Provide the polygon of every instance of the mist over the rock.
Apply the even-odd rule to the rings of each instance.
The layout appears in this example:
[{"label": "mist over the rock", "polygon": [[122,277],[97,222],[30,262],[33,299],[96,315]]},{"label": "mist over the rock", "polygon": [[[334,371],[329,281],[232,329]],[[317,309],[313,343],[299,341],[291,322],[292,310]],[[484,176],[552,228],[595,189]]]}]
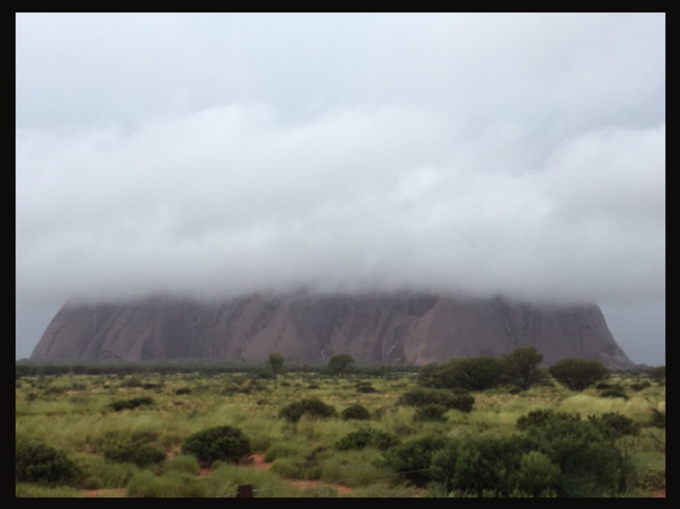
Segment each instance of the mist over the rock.
[{"label": "mist over the rock", "polygon": [[17,20],[16,214],[17,355],[30,350],[63,302],[127,301],[164,293],[207,301],[266,291],[284,293],[304,288],[323,293],[393,291],[450,292],[485,298],[499,294],[529,302],[599,303],[622,347],[640,352],[633,360],[660,363],[664,349],[665,249],[665,18],[661,15],[344,15],[334,16],[164,15],[18,15]]}]

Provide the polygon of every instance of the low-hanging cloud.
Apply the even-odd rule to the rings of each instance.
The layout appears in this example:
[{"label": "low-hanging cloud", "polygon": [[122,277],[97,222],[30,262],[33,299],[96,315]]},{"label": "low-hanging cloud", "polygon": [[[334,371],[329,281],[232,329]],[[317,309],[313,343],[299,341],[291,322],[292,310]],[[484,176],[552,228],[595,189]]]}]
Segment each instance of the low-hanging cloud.
[{"label": "low-hanging cloud", "polygon": [[566,140],[530,169],[520,164],[536,147],[518,131],[504,136],[462,134],[437,113],[398,107],[337,110],[309,122],[283,123],[269,106],[234,104],[145,125],[133,132],[113,130],[60,137],[22,131],[18,140],[18,164],[24,168],[17,181],[19,283],[38,292],[96,298],[115,298],[167,292],[204,296],[300,286],[342,289],[417,287],[445,291],[518,294],[526,298],[609,299],[631,291],[653,293],[664,278],[659,230],[664,228],[664,126],[638,130],[609,128],[585,133]]},{"label": "low-hanging cloud", "polygon": [[[103,300],[137,298],[156,293],[173,293],[208,299],[263,290],[284,291],[301,287],[330,291],[417,289],[487,296],[500,293],[528,300],[598,302],[623,347],[643,352],[647,335],[662,352],[665,291],[665,36],[663,15],[213,15],[18,15],[17,20],[16,234],[17,324],[32,323],[33,331],[17,334],[17,345],[35,344],[51,313],[68,299]],[[31,319],[29,309],[45,309],[40,320]]]}]

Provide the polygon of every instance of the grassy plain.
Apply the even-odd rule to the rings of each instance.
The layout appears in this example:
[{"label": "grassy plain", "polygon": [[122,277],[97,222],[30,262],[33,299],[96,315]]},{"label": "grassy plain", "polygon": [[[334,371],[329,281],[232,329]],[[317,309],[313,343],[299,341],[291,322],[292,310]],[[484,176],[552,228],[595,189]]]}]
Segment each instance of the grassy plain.
[{"label": "grassy plain", "polygon": [[[395,434],[404,441],[430,436],[469,437],[481,434],[506,435],[517,433],[516,420],[532,410],[545,409],[578,413],[583,417],[617,411],[642,426],[638,436],[621,438],[620,444],[634,464],[627,496],[652,496],[654,489],[665,487],[665,428],[651,426],[653,409],[665,412],[665,386],[653,381],[640,389],[631,388],[645,378],[638,375],[615,374],[607,382],[622,386],[626,398],[603,397],[595,387],[576,394],[554,383],[517,393],[504,386],[475,393],[474,411],[447,410],[445,422],[414,422],[415,409],[397,403],[403,393],[416,387],[414,374],[394,373],[387,377],[349,375],[343,378],[333,378],[317,373],[286,373],[279,375],[276,390],[272,379],[259,379],[256,374],[224,373],[209,376],[196,373],[97,374],[23,375],[16,380],[16,438],[38,439],[63,452],[80,467],[83,473],[77,485],[51,487],[17,482],[16,497],[63,497],[86,496],[89,490],[118,490],[103,493],[140,497],[235,497],[238,485],[252,484],[258,497],[405,497],[442,496],[436,489],[417,489],[385,462],[383,452],[372,447],[361,450],[337,451],[333,445],[348,433],[369,427]],[[182,454],[181,444],[189,435],[208,428],[227,425],[238,427],[250,438],[253,451],[261,451],[272,467],[261,471],[250,465],[214,464],[210,470],[201,470],[196,458]],[[321,421],[305,416],[293,424],[277,417],[282,407],[312,395],[341,410],[358,402],[369,409],[370,421],[342,420],[339,416]],[[162,448],[168,453],[165,461],[147,467],[107,460],[104,456],[107,444],[131,437]],[[154,403],[114,412],[112,402],[151,397]],[[370,384],[376,392],[358,392],[357,383]],[[293,480],[319,481],[306,488]],[[338,490],[338,485],[352,488],[349,494]]]}]

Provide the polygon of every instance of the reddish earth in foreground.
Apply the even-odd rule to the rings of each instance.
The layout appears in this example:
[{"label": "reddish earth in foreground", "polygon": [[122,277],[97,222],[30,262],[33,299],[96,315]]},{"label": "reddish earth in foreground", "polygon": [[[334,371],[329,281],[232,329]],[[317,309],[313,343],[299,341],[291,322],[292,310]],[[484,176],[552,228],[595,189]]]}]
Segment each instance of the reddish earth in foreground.
[{"label": "reddish earth in foreground", "polygon": [[[339,484],[330,485],[318,480],[287,480],[288,484],[300,489],[311,489],[323,484],[334,487],[340,495],[349,495],[353,491],[350,487]],[[91,498],[121,498],[127,496],[125,487],[118,489],[106,489],[84,490],[86,497]],[[257,452],[242,463],[257,470],[267,470],[271,467],[271,463],[265,462],[263,452]],[[206,476],[210,474],[211,469],[207,468],[202,468],[199,472],[199,476]],[[175,455],[170,451],[169,456]]]}]

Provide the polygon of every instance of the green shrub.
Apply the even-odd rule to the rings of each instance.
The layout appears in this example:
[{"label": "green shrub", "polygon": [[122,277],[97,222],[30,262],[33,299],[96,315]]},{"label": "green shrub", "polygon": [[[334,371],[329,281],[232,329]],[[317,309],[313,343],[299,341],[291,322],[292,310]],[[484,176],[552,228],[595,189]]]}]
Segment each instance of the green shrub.
[{"label": "green shrub", "polygon": [[534,347],[518,347],[510,353],[503,356],[503,360],[505,364],[505,375],[508,381],[521,390],[527,390],[533,385],[540,383],[545,377],[544,371],[538,367],[543,360],[543,355]]},{"label": "green shrub", "polygon": [[515,489],[524,496],[535,497],[544,497],[553,496],[555,487],[559,479],[560,473],[560,468],[554,463],[543,453],[539,451],[530,451],[523,454],[520,459],[519,469],[514,477],[513,482]]},{"label": "green shrub", "polygon": [[635,382],[630,385],[631,389],[636,392],[638,392],[648,388],[651,387],[651,383],[648,381],[644,380],[641,382]]},{"label": "green shrub", "polygon": [[341,412],[341,418],[344,420],[370,420],[370,415],[369,411],[364,405],[358,404],[353,404],[346,408]]},{"label": "green shrub", "polygon": [[182,453],[195,456],[201,463],[209,465],[218,460],[233,463],[237,462],[240,458],[250,453],[251,449],[250,439],[244,435],[240,429],[230,426],[219,426],[195,433],[187,438],[182,445]]},{"label": "green shrub", "polygon": [[43,442],[22,438],[15,438],[15,478],[16,482],[36,483],[50,485],[72,484],[81,476],[81,472],[77,465],[62,452],[57,450]]},{"label": "green shrub", "polygon": [[563,385],[568,388],[575,391],[581,391],[589,387],[602,380],[609,375],[609,370],[601,363],[593,360],[574,358],[569,358],[558,361],[549,368],[550,375]]},{"label": "green shrub", "polygon": [[432,480],[430,469],[432,458],[435,453],[445,447],[451,441],[449,439],[437,436],[427,436],[422,438],[405,442],[389,449],[385,454],[386,463],[393,470],[401,474],[416,485],[423,486]]},{"label": "green shrub", "polygon": [[478,356],[480,357],[454,359],[442,364],[435,363],[425,366],[419,370],[417,380],[419,384],[425,387],[440,388],[451,388],[458,387],[470,390],[483,390],[498,386],[506,370],[506,363],[499,358],[488,356]]},{"label": "green shrub", "polygon": [[561,418],[569,418],[577,420],[580,420],[580,414],[567,414],[563,412],[556,412],[550,409],[539,409],[537,410],[531,411],[527,414],[518,418],[516,425],[519,430],[524,431],[535,426],[540,427],[545,426],[548,421],[556,417]]},{"label": "green shrub", "polygon": [[[536,458],[527,456],[533,446],[528,438],[520,435],[500,436],[483,435],[469,438],[451,440],[446,446],[432,456],[431,467],[431,477],[448,490],[455,489],[478,496],[484,496],[485,491],[494,492],[495,496],[509,496],[513,491],[527,489],[543,491],[551,487],[550,482],[555,482],[559,469],[555,472],[556,466],[551,469],[552,475],[549,483],[539,477],[535,463],[540,463],[546,466],[552,462],[547,458]],[[524,472],[520,475],[523,457],[526,465]]]},{"label": "green shrub", "polygon": [[554,488],[559,497],[579,497],[610,496],[622,488],[622,481],[630,466],[629,461],[615,444],[613,436],[603,430],[601,423],[578,419],[576,414],[556,413],[541,424],[529,427],[526,432],[527,438],[531,441],[533,450],[539,450],[560,468],[560,476]]},{"label": "green shrub", "polygon": [[119,411],[127,409],[133,409],[142,406],[154,405],[155,403],[152,397],[138,397],[125,400],[114,400],[109,406],[115,411]]},{"label": "green shrub", "polygon": [[305,399],[289,404],[280,411],[279,417],[290,422],[298,422],[303,415],[320,419],[333,417],[336,415],[336,411],[334,407],[325,403],[318,398],[305,398]]},{"label": "green shrub", "polygon": [[265,368],[266,369],[261,369],[257,371],[256,376],[257,378],[262,379],[272,379],[276,378],[274,373],[271,369]]},{"label": "green shrub", "polygon": [[625,435],[637,435],[639,432],[639,425],[629,418],[616,412],[609,412],[599,415],[601,416],[588,416],[589,420],[598,426],[608,436],[615,439]]},{"label": "green shrub", "polygon": [[523,434],[506,436],[483,435],[452,440],[432,457],[430,472],[434,480],[442,484],[446,490],[456,490],[482,497],[492,493],[496,496],[543,496],[580,497],[609,496],[625,491],[632,465],[617,446],[614,440],[624,431],[611,431],[615,428],[628,431],[631,423],[614,414],[595,419],[581,420],[578,414],[569,414],[543,410],[533,412],[518,421],[518,427],[525,430]]},{"label": "green shrub", "polygon": [[342,451],[349,450],[360,450],[369,447],[373,447],[383,451],[397,445],[402,441],[395,435],[378,429],[368,428],[362,428],[357,431],[349,433],[343,437],[335,444],[335,448]]},{"label": "green shrub", "polygon": [[612,387],[612,388],[604,390],[599,392],[599,397],[616,398],[621,398],[627,401],[628,397],[623,388]]},{"label": "green shrub", "polygon": [[441,405],[448,409],[456,409],[465,412],[470,412],[474,405],[475,397],[462,390],[429,389],[425,388],[416,388],[405,393],[399,398],[398,403],[403,405],[419,407],[434,404]]},{"label": "green shrub", "polygon": [[444,422],[447,420],[445,413],[447,412],[447,408],[442,405],[434,403],[436,404],[430,404],[417,408],[413,418],[414,421],[419,422],[431,421]]}]

